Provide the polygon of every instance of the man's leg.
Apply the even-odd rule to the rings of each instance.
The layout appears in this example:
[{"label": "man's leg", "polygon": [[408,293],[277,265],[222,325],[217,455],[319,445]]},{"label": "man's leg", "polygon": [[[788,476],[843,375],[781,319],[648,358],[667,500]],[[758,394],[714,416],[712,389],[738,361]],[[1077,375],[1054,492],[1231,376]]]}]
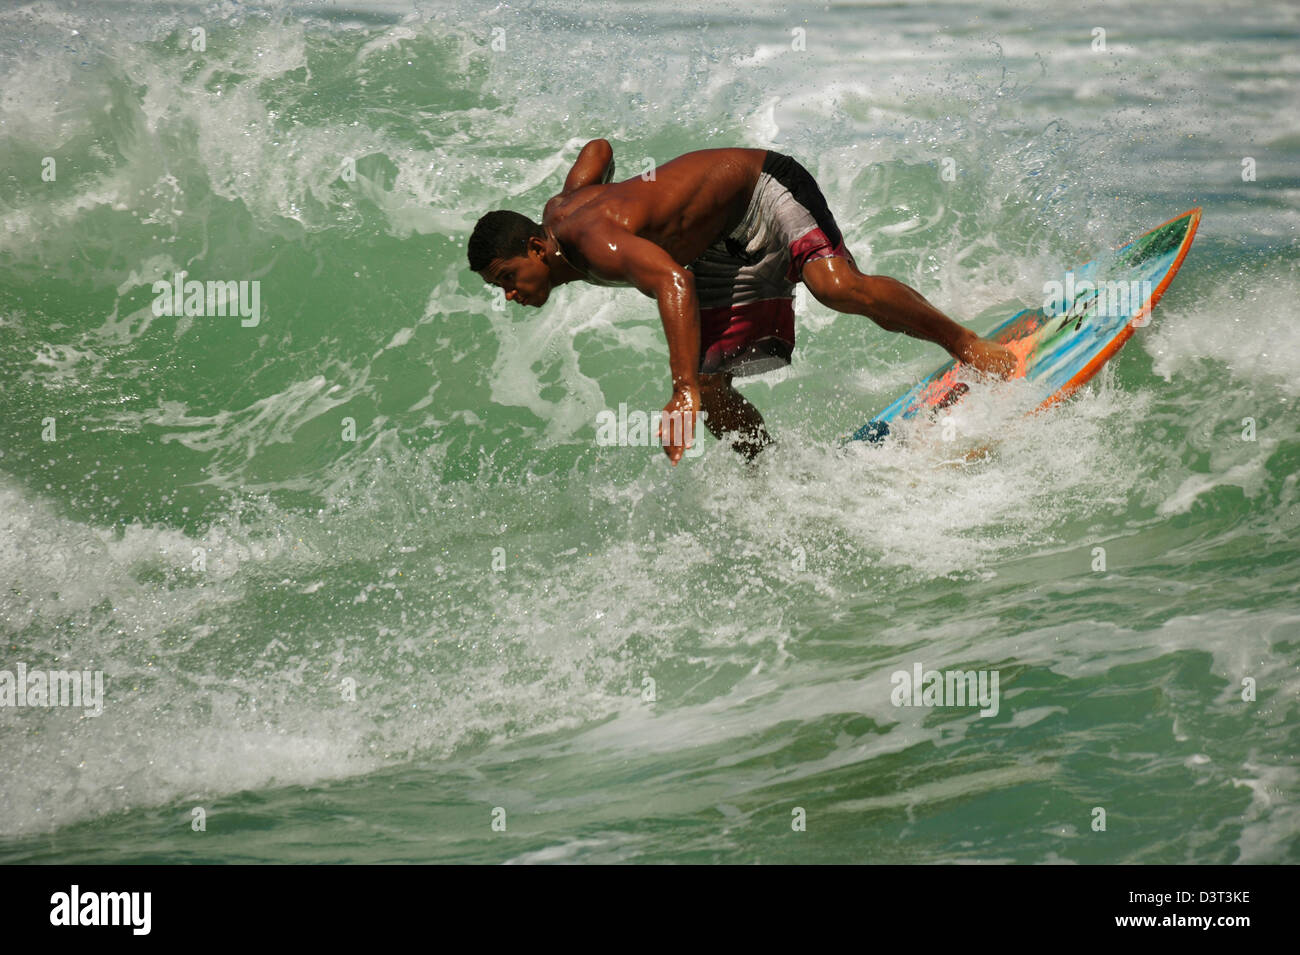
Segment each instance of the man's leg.
[{"label": "man's leg", "polygon": [[1003,345],[982,338],[949,318],[930,304],[915,290],[888,276],[865,276],[846,258],[836,256],[817,259],[804,264],[802,280],[819,302],[837,311],[866,316],[886,330],[899,332],[939,344],[956,359],[984,372],[1006,377],[1017,370],[1017,357]]},{"label": "man's leg", "polygon": [[732,375],[724,373],[700,375],[701,405],[706,414],[705,425],[715,438],[721,439],[728,434],[733,434],[731,445],[734,450],[751,460],[771,441],[761,415],[756,408],[732,387]]}]

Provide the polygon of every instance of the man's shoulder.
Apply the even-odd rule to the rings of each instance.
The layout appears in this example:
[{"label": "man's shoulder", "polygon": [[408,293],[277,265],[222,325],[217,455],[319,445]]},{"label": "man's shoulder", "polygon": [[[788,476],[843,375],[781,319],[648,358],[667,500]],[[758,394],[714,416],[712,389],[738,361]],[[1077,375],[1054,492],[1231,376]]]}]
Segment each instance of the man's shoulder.
[{"label": "man's shoulder", "polygon": [[603,186],[586,186],[572,194],[553,197],[544,207],[543,224],[549,227],[559,240],[566,243],[581,244],[592,241],[594,237],[621,228],[612,213],[612,207],[605,197],[598,194],[579,196],[580,192],[610,188]]},{"label": "man's shoulder", "polygon": [[564,227],[569,220],[578,215],[597,198],[590,190],[601,187],[584,186],[569,192],[556,194],[547,201],[543,208],[543,223],[555,229]]}]

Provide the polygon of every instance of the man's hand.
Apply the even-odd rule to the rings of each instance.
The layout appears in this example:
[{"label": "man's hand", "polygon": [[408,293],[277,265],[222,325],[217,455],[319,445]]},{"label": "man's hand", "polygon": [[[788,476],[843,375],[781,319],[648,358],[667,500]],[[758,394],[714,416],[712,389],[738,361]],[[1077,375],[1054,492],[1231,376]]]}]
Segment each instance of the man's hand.
[{"label": "man's hand", "polygon": [[678,463],[685,452],[694,442],[696,417],[701,405],[701,400],[698,386],[684,385],[675,388],[672,397],[663,410],[660,426],[659,437],[665,452],[674,466]]}]

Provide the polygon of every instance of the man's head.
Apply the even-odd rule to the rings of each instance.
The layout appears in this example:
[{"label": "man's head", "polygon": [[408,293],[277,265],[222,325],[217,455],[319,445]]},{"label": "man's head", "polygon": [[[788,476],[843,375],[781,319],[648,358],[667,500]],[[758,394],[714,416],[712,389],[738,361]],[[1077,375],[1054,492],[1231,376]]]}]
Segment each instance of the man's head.
[{"label": "man's head", "polygon": [[542,227],[525,216],[511,211],[497,210],[486,214],[478,220],[468,243],[469,268],[481,275],[484,280],[505,290],[507,298],[525,305],[541,306],[547,301],[552,285],[550,271],[545,262],[546,234]]}]

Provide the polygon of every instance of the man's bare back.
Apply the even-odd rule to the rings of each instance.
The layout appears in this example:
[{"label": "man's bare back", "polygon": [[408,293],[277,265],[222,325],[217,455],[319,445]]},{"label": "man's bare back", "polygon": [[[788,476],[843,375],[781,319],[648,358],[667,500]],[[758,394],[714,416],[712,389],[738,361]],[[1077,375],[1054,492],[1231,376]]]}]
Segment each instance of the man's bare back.
[{"label": "man's bare back", "polygon": [[[587,263],[586,249],[598,241],[608,225],[654,243],[670,255],[678,265],[685,266],[696,260],[717,238],[733,229],[746,209],[767,150],[730,148],[702,150],[685,154],[655,169],[652,179],[638,175],[619,183],[586,185],[551,198],[544,208],[542,223],[559,239],[571,261],[580,268]],[[611,282],[623,276],[596,276]]]},{"label": "man's bare back", "polygon": [[630,285],[656,300],[668,345],[673,394],[664,410],[663,444],[674,465],[692,442],[696,414],[703,410],[708,430],[750,458],[770,441],[760,413],[732,387],[732,376],[760,373],[789,362],[794,345],[793,282],[802,281],[822,304],[841,312],[867,316],[884,328],[938,343],[956,358],[982,371],[1006,376],[1016,370],[1016,357],[1000,344],[984,340],[938,311],[918,293],[890,277],[860,273],[813,177],[791,157],[756,149],[711,149],[688,153],[655,169],[652,178],[638,176],[612,184],[613,150],[604,139],[585,145],[559,194],[547,202],[540,225],[512,211],[488,212],[476,225],[468,247],[471,268],[517,303],[541,308],[553,287],[573,281]]}]

